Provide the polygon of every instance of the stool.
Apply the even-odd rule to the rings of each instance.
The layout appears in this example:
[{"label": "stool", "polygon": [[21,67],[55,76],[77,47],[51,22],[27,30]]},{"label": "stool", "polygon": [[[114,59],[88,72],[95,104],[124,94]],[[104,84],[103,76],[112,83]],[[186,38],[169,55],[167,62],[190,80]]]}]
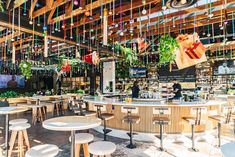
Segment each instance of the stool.
[{"label": "stool", "polygon": [[[106,105],[98,104],[93,105],[97,108],[97,112],[98,118],[100,118],[103,122],[104,130],[103,128],[104,137],[104,141],[108,140],[107,139],[107,134],[112,131],[111,129],[107,129],[106,123],[107,121],[112,119],[114,118],[114,114],[110,113],[107,113],[106,111]],[[106,112],[106,113],[102,113],[102,112]]]},{"label": "stool", "polygon": [[190,113],[193,117],[183,117],[183,119],[187,121],[191,126],[192,135],[191,137],[192,143],[192,147],[189,149],[196,152],[199,151],[195,148],[194,137],[195,129],[195,125],[204,125],[206,124],[206,120],[203,119],[202,116],[207,114],[207,108],[203,107],[196,107],[194,108],[195,107],[191,108]]},{"label": "stool", "polygon": [[56,100],[51,103],[54,103],[53,115],[55,115],[56,112],[57,116],[59,116],[65,114],[64,112],[63,103],[63,99],[61,98],[58,100]]},{"label": "stool", "polygon": [[59,153],[59,149],[56,145],[48,144],[45,144],[41,145],[35,146],[28,150],[26,153],[25,157],[54,157]]},{"label": "stool", "polygon": [[136,148],[135,144],[134,146],[133,143],[133,124],[138,124],[140,121],[140,117],[136,115],[132,115],[132,113],[136,114],[138,113],[138,109],[137,107],[127,106],[123,106],[121,110],[123,114],[124,113],[128,113],[127,114],[123,119],[122,122],[130,124],[129,125],[129,133],[127,133],[130,138],[130,144],[125,147],[132,149]]},{"label": "stool", "polygon": [[94,156],[92,157],[111,157],[111,155],[116,149],[116,145],[114,143],[107,141],[99,141],[97,142],[96,142],[89,144],[88,148],[89,152]]},{"label": "stool", "polygon": [[167,116],[166,118],[166,115],[170,115],[171,113],[171,109],[166,107],[157,107],[153,108],[153,114],[157,114],[158,116],[153,118],[153,124],[161,126],[160,127],[160,151],[164,151],[163,144],[163,127],[164,125],[168,125],[170,124],[170,120]]},{"label": "stool", "polygon": [[23,123],[27,123],[29,121],[26,119],[12,119],[14,120],[10,120],[9,123],[11,125],[19,124]]},{"label": "stool", "polygon": [[97,114],[96,111],[93,111],[88,109],[88,105],[84,104],[86,103],[82,101],[84,100],[76,100],[76,103],[77,109],[74,110],[74,112],[80,116],[95,116]]},{"label": "stool", "polygon": [[[80,157],[80,148],[82,144],[83,149],[84,157],[89,157],[88,146],[88,142],[89,144],[92,140],[93,142],[94,136],[92,134],[86,133],[79,133],[75,134],[75,140],[76,148],[75,157]],[[71,141],[71,136],[69,140]]]},{"label": "stool", "polygon": [[221,125],[223,124],[225,125],[230,123],[232,119],[231,120],[232,116],[232,115],[234,111],[234,106],[224,106],[223,109],[222,113],[218,115],[209,116],[209,118],[217,122],[218,128],[218,147],[222,146],[221,145]]},{"label": "stool", "polygon": [[46,111],[45,107],[47,106],[41,105],[35,105],[33,106],[32,107],[32,124],[34,124],[35,126],[36,122],[43,122],[46,118]]},{"label": "stool", "polygon": [[27,131],[26,129],[30,128],[30,124],[28,123],[23,123],[19,124],[16,124],[9,127],[10,130],[12,131],[10,140],[8,157],[12,157],[11,156],[16,140],[18,134],[18,156],[20,157],[24,157],[24,148],[23,150],[24,142],[25,142],[27,149],[30,149],[30,145],[29,143]]}]

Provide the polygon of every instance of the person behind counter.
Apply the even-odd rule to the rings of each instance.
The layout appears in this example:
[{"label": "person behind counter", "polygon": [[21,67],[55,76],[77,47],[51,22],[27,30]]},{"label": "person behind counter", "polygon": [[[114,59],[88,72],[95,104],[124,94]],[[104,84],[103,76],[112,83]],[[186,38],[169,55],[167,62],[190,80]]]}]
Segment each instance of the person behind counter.
[{"label": "person behind counter", "polygon": [[132,98],[138,98],[140,89],[139,88],[138,83],[139,82],[135,81],[133,86],[132,89]]},{"label": "person behind counter", "polygon": [[180,99],[180,97],[182,97],[181,91],[182,91],[181,85],[180,85],[176,79],[174,79],[173,82],[174,83],[172,87],[173,88],[173,92],[175,95],[173,99]]}]

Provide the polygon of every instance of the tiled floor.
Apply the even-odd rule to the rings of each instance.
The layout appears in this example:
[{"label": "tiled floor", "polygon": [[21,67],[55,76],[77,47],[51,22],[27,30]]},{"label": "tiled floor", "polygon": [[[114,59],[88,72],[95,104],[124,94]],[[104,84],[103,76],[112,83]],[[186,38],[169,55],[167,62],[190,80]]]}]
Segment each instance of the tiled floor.
[{"label": "tiled floor", "polygon": [[[113,129],[112,135],[117,137],[108,137],[109,140],[117,144],[117,149],[113,156],[116,157],[221,157],[222,155],[219,148],[215,147],[217,141],[215,137],[215,131],[206,134],[205,138],[201,137],[201,136],[197,138],[196,146],[199,150],[199,152],[193,152],[188,149],[191,145],[191,141],[189,136],[180,136],[180,142],[179,143],[175,141],[175,135],[167,135],[164,141],[164,145],[166,149],[166,152],[162,152],[158,151],[159,143],[159,139],[152,135],[140,134],[134,139],[141,140],[145,139],[145,142],[135,141],[137,148],[132,150],[125,147],[128,143],[128,140],[124,139],[116,138],[118,137],[127,138],[125,132],[121,132]],[[42,128],[41,123],[31,127],[28,131],[31,147],[38,144],[45,143],[55,144],[60,147],[61,151],[58,157],[69,157],[70,145],[68,139],[71,133],[67,132],[59,132],[47,130],[43,128]],[[234,140],[233,132],[231,132],[231,128],[226,129],[226,135],[224,131],[224,135],[221,143],[227,143]],[[0,145],[4,142],[3,134],[4,122],[4,117],[0,115]],[[95,130],[91,130],[90,132],[95,135],[95,140],[93,141],[102,140],[103,135],[98,132],[103,128],[99,127]],[[16,115],[11,116],[11,119],[18,118],[26,117],[31,122],[31,113],[27,111],[27,113]]]}]

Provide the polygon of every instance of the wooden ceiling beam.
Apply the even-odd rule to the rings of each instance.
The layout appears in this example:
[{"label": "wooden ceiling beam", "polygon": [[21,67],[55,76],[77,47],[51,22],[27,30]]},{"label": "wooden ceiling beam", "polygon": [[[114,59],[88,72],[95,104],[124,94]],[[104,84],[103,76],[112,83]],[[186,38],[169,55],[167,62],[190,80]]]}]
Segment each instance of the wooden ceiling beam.
[{"label": "wooden ceiling beam", "polygon": [[52,8],[54,1],[55,0],[46,0],[46,5],[48,8]]},{"label": "wooden ceiling beam", "polygon": [[16,8],[20,7],[23,3],[27,2],[27,0],[15,0],[14,3],[14,8]]},{"label": "wooden ceiling beam", "polygon": [[33,0],[33,4],[32,2],[29,12],[29,18],[32,18],[33,14],[33,12],[38,1],[39,0]]},{"label": "wooden ceiling beam", "polygon": [[52,9],[56,9],[55,8],[60,6],[72,0],[57,0],[55,1],[54,1],[52,6],[51,7],[47,5],[42,8],[37,10],[33,12],[33,18],[35,18],[48,12],[52,10]]},{"label": "wooden ceiling beam", "polygon": [[[76,27],[82,26],[82,25],[96,22],[96,21],[100,20],[100,18],[101,14],[99,13],[98,13],[93,16],[93,20],[91,20],[87,18],[86,17],[84,22],[84,20],[82,20],[75,22],[73,28]],[[130,7],[130,3],[122,5],[122,9],[119,8],[121,7],[115,8],[115,14],[118,14],[123,13],[130,10],[131,9]],[[143,1],[137,1],[132,3],[132,9],[135,9],[141,7],[143,5],[142,2]],[[159,0],[146,0],[146,5],[147,5],[151,3],[156,3],[161,1]],[[156,12],[162,9],[160,8],[162,7],[158,7],[156,8],[152,8],[152,12]],[[114,20],[116,21],[115,22],[119,23],[120,21],[120,19],[118,18]],[[112,20],[112,15],[107,15],[109,16],[109,20]],[[133,13],[133,17],[139,15],[138,13],[134,14]],[[130,20],[130,18],[132,17],[128,16],[128,20]],[[65,29],[69,29],[72,27],[68,27]]]},{"label": "wooden ceiling beam", "polygon": [[[7,40],[11,39],[13,37],[14,38],[18,36],[20,34],[18,32],[14,32],[13,36],[12,33],[2,37],[1,39],[0,37],[0,43],[5,42]],[[20,35],[22,34],[21,32]]]},{"label": "wooden ceiling beam", "polygon": [[[186,14],[206,10],[206,8],[207,4],[193,8],[189,8],[178,12],[172,13],[162,16],[161,16],[158,18],[152,18],[150,19],[150,23],[157,22],[159,20],[168,19],[166,18],[171,18]],[[135,22],[131,24],[129,22],[128,24],[123,26],[123,29],[127,29],[127,28],[139,26],[140,24],[139,22]],[[219,2],[221,1],[217,1],[212,3],[212,8],[218,7],[222,5],[223,3]],[[150,11],[152,12],[150,13],[154,13],[155,11],[159,12],[160,7],[156,7]],[[141,21],[141,25],[144,25],[149,23],[149,21],[148,19],[146,20]],[[131,16],[125,16],[127,17],[123,17],[123,21],[129,21],[130,17]],[[114,33],[121,29],[118,28],[111,29]],[[139,16],[138,13],[135,13],[133,17],[136,18],[140,17]],[[235,0],[228,0],[228,4],[235,2]],[[182,23],[181,19],[179,22],[179,20],[174,22],[176,23],[174,24]],[[198,15],[197,17],[198,19],[198,16],[203,16],[203,18],[207,18],[207,16],[203,15]],[[100,29],[102,28],[100,24],[96,29]],[[194,20],[194,18],[191,18],[191,21],[186,21],[189,22],[190,22]],[[147,15],[149,12],[149,10],[147,10]],[[217,11],[217,13],[220,13],[220,11]],[[117,20],[118,22],[118,19]]]},{"label": "wooden ceiling beam", "polygon": [[52,19],[50,22],[51,24],[57,22],[57,21],[61,21],[65,19],[71,18],[71,16],[76,16],[83,13],[87,10],[91,10],[89,9],[92,8],[92,10],[97,8],[101,6],[102,5],[104,5],[112,2],[114,0],[98,0],[96,1],[91,4],[86,5],[84,9],[82,10],[78,9],[80,8],[74,10],[68,15],[64,14]]},{"label": "wooden ceiling beam", "polygon": [[[148,32],[146,27],[142,29],[143,33],[146,32],[146,37],[149,37],[153,35],[160,35],[165,33],[172,32],[179,33],[181,29],[182,33],[184,30],[193,29],[195,26],[194,25],[193,23],[189,23],[189,24],[185,26],[181,26],[177,25],[174,29],[167,29],[164,31],[163,29],[159,30],[152,29],[148,29]],[[118,39],[120,39],[120,41],[121,41],[130,40],[138,37],[138,33],[133,33],[133,36],[127,35],[125,35],[122,37],[118,35],[115,35],[114,41],[119,41]],[[212,24],[220,23],[220,18],[222,17],[216,17],[212,19],[209,22],[205,20],[204,21],[200,21],[202,22],[195,27],[197,27],[201,27],[205,25]],[[232,18],[232,17],[230,14],[228,17],[228,20],[231,20]],[[151,31],[154,31],[152,34]],[[235,8],[234,6],[233,9]]]}]

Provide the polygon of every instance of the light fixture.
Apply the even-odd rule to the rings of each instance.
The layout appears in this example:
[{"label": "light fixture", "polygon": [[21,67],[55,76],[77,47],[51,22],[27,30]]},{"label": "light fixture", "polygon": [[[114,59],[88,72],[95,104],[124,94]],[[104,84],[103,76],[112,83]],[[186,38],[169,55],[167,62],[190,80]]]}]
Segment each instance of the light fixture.
[{"label": "light fixture", "polygon": [[74,5],[78,6],[76,5],[78,5],[78,0],[74,0]]},{"label": "light fixture", "polygon": [[207,37],[210,37],[212,35],[209,33],[208,32]]},{"label": "light fixture", "polygon": [[130,19],[130,22],[131,24],[134,23],[134,19]]},{"label": "light fixture", "polygon": [[173,25],[173,29],[174,28],[177,26]]},{"label": "light fixture", "polygon": [[32,25],[33,23],[32,19],[31,21],[30,19],[29,24]]},{"label": "light fixture", "polygon": [[214,15],[212,13],[207,16],[210,18],[212,18]]},{"label": "light fixture", "polygon": [[112,15],[112,11],[109,11],[109,15]]},{"label": "light fixture", "polygon": [[120,36],[124,36],[124,32],[122,30],[120,33]]},{"label": "light fixture", "polygon": [[166,11],[165,10],[168,8],[166,6],[162,6],[162,10]]},{"label": "light fixture", "polygon": [[145,15],[147,12],[145,8],[142,10],[142,14]]},{"label": "light fixture", "polygon": [[11,38],[12,43],[14,40],[14,38]]},{"label": "light fixture", "polygon": [[79,10],[83,10],[82,6],[79,6]]},{"label": "light fixture", "polygon": [[[74,26],[74,23],[70,23],[70,26]],[[63,28],[63,27],[62,26],[62,28]]]},{"label": "light fixture", "polygon": [[65,29],[65,25],[63,23],[62,28]]},{"label": "light fixture", "polygon": [[40,23],[37,23],[37,26],[40,26]]}]

